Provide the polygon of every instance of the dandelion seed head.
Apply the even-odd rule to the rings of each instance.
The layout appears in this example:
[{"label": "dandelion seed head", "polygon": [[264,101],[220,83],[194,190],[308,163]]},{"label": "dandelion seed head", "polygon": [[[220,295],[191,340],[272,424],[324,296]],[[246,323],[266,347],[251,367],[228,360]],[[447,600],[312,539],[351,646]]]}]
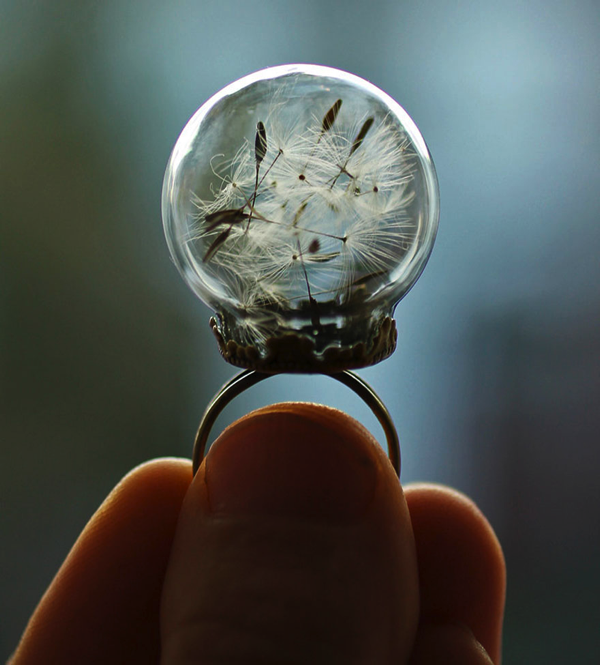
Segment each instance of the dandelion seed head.
[{"label": "dandelion seed head", "polygon": [[182,134],[168,166],[163,193],[163,210],[167,237],[174,260],[191,287],[219,314],[221,340],[257,348],[258,358],[267,358],[272,339],[287,339],[285,335],[305,336],[315,348],[310,363],[317,362],[329,347],[348,348],[359,343],[375,346],[383,320],[390,317],[397,301],[408,291],[426,264],[435,237],[438,211],[436,174],[419,132],[405,112],[389,97],[361,79],[336,70],[312,66],[290,66],[257,73],[217,94],[199,110]]}]

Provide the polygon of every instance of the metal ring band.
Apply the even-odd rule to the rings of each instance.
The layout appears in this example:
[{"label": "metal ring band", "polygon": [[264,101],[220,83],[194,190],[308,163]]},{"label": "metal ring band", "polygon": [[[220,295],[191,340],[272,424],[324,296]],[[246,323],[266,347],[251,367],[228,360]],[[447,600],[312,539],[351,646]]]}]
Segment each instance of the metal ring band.
[{"label": "metal ring band", "polygon": [[[206,446],[210,432],[217,418],[223,409],[236,397],[247,389],[276,374],[261,373],[254,370],[246,370],[235,376],[225,384],[213,399],[204,413],[197,432],[194,445],[192,459],[194,476],[204,459]],[[381,400],[369,385],[350,370],[326,375],[341,382],[356,393],[369,407],[383,428],[387,442],[389,459],[398,476],[400,475],[400,451],[398,435],[389,412]]]}]

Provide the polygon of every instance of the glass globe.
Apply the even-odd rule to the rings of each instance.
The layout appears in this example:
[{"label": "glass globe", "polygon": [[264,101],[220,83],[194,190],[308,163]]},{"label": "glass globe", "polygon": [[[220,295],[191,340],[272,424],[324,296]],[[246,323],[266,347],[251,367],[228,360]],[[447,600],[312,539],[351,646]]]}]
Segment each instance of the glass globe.
[{"label": "glass globe", "polygon": [[370,365],[388,356],[396,346],[394,308],[420,275],[431,252],[438,225],[438,188],[434,166],[423,138],[406,112],[389,96],[371,84],[351,74],[322,66],[290,65],[265,69],[232,83],[208,100],[192,117],[176,142],[165,173],[162,204],[166,237],[174,262],[193,291],[216,313],[210,322],[224,357],[233,364],[266,372],[290,371],[331,372]]}]

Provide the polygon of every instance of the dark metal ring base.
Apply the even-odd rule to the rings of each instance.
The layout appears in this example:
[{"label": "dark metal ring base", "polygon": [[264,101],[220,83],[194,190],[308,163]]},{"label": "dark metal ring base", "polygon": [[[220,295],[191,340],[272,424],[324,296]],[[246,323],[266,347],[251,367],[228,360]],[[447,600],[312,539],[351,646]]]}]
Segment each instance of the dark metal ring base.
[{"label": "dark metal ring base", "polygon": [[[252,370],[246,370],[235,376],[223,386],[208,406],[203,416],[196,435],[192,457],[193,467],[194,475],[203,461],[209,434],[217,418],[223,409],[237,396],[247,389],[275,374],[262,373]],[[398,476],[400,475],[400,452],[398,435],[389,412],[381,400],[369,385],[350,370],[326,375],[341,382],[356,393],[369,407],[383,428],[387,442],[389,459]]]}]

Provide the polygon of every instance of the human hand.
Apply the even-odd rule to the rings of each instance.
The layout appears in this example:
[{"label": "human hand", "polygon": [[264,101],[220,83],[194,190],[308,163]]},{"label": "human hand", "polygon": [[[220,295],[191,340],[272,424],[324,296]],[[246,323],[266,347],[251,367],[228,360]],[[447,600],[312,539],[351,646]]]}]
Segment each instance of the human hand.
[{"label": "human hand", "polygon": [[305,404],[280,404],[250,414],[227,429],[219,438],[193,480],[190,461],[173,459],[154,460],[136,468],[117,485],[85,528],[33,615],[11,665],[72,665],[159,663],[168,665],[230,663],[351,663],[408,665],[499,665],[505,572],[501,548],[490,526],[474,504],[462,495],[442,486],[416,485],[402,489],[384,452],[360,424],[336,410]]}]

